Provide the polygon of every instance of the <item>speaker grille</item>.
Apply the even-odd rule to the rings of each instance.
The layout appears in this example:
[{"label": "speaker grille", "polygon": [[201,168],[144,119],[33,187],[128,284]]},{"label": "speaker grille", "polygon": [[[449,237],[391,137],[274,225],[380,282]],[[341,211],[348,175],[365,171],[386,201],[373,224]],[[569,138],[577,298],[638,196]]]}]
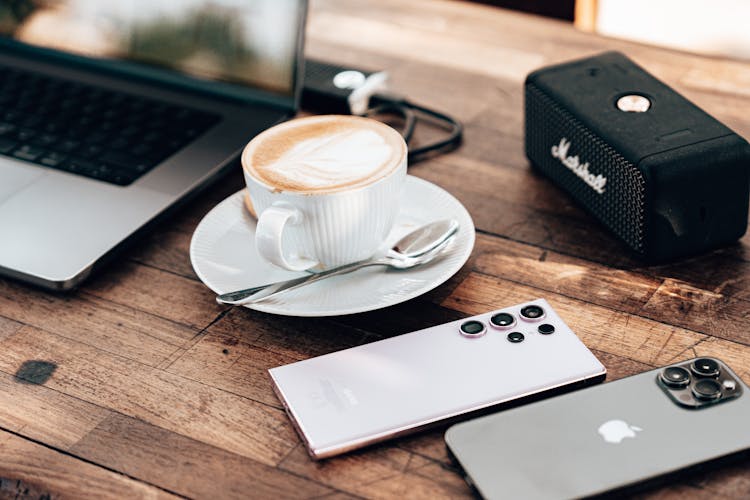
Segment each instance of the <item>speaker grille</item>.
[{"label": "speaker grille", "polygon": [[[646,184],[643,175],[635,165],[627,160],[535,85],[528,82],[525,87],[525,140],[526,154],[535,166],[568,192],[606,226],[636,251],[643,252],[645,228],[645,202]],[[551,154],[551,147],[559,144],[563,137],[571,143],[568,156],[579,156],[581,163],[588,162],[590,172],[596,175],[600,174],[608,179],[601,195]]]}]

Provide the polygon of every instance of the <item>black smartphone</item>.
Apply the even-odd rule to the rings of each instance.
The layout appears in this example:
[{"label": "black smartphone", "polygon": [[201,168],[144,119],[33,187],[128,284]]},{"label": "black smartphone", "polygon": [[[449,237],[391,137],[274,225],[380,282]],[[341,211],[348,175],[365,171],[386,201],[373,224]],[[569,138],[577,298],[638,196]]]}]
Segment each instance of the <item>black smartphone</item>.
[{"label": "black smartphone", "polygon": [[595,496],[607,493],[628,493],[653,485],[698,465],[744,457],[750,449],[750,396],[748,388],[726,364],[717,359],[704,357],[678,363],[669,366],[452,426],[445,437],[449,452],[463,470],[468,483],[484,498],[574,498]]}]

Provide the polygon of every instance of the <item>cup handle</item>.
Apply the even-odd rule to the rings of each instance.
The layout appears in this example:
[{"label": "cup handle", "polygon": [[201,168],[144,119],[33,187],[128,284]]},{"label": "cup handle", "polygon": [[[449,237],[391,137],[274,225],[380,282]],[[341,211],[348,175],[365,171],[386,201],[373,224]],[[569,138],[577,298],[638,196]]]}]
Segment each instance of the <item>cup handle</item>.
[{"label": "cup handle", "polygon": [[288,223],[293,226],[301,224],[304,218],[303,214],[296,208],[286,202],[277,202],[264,210],[259,217],[255,237],[256,248],[261,257],[275,265],[293,271],[303,271],[316,266],[319,262],[297,255],[286,255],[282,245],[284,229]]}]

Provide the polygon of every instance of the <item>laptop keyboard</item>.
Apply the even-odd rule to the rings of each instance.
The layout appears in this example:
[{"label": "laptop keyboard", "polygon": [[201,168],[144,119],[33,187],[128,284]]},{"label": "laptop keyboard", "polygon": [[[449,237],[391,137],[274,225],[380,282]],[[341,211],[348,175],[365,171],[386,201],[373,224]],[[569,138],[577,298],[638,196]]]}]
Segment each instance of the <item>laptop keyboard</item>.
[{"label": "laptop keyboard", "polygon": [[0,155],[16,158],[45,167],[64,171],[123,186],[128,185],[195,139],[220,120],[218,115],[178,106],[147,98],[10,67],[0,66]]}]

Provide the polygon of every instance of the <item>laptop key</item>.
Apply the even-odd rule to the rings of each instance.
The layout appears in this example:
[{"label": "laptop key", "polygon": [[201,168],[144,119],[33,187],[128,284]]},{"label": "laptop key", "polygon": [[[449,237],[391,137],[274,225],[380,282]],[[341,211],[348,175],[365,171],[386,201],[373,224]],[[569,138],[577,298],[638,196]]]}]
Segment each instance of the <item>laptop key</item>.
[{"label": "laptop key", "polygon": [[9,152],[18,146],[18,142],[8,138],[4,137],[0,137],[0,153],[5,154]]},{"label": "laptop key", "polygon": [[78,148],[80,144],[78,141],[72,140],[66,140],[64,141],[58,145],[57,149],[63,152],[67,152],[68,153],[73,151]]},{"label": "laptop key", "polygon": [[130,143],[130,141],[124,138],[119,138],[115,140],[108,144],[108,148],[115,149],[121,149],[127,147]]},{"label": "laptop key", "polygon": [[95,132],[91,134],[89,134],[86,138],[86,142],[93,143],[98,143],[103,141],[107,138],[107,134],[100,132]]},{"label": "laptop key", "polygon": [[153,148],[146,144],[140,144],[132,149],[132,154],[133,154],[140,157],[140,156],[144,156],[153,151]]},{"label": "laptop key", "polygon": [[127,174],[117,173],[110,177],[109,180],[114,183],[118,185],[125,186],[130,184],[137,178]]},{"label": "laptop key", "polygon": [[[36,127],[42,122],[42,118],[35,113],[34,115],[28,116],[21,121],[21,124],[23,127],[31,129]],[[36,107],[37,102],[35,101],[30,104],[34,107]]]},{"label": "laptop key", "polygon": [[102,153],[103,149],[100,145],[91,144],[93,145],[87,145],[82,148],[78,153],[81,157],[86,158],[92,158]]},{"label": "laptop key", "polygon": [[62,123],[56,122],[51,122],[46,124],[43,128],[43,130],[44,130],[51,133],[57,133],[64,129],[63,128],[61,124]]},{"label": "laptop key", "polygon": [[4,122],[0,123],[0,135],[3,135],[8,134],[16,130],[16,126],[10,123],[9,123]]},{"label": "laptop key", "polygon": [[34,137],[37,133],[33,130],[29,129],[21,129],[17,132],[16,136],[19,141],[24,142],[29,140]]},{"label": "laptop key", "polygon": [[34,161],[44,153],[44,149],[28,145],[24,145],[12,152],[13,156],[20,159],[30,161]]},{"label": "laptop key", "polygon": [[78,158],[73,158],[65,162],[63,166],[64,169],[70,172],[83,174],[84,175],[88,175],[92,172],[96,170],[98,164],[89,160]]},{"label": "laptop key", "polygon": [[120,151],[106,151],[99,159],[104,162],[110,163],[118,167],[126,169],[135,169],[137,165],[142,164],[142,160],[128,153]]},{"label": "laptop key", "polygon": [[60,139],[56,135],[50,134],[42,134],[35,137],[31,142],[36,145],[43,147],[50,147]]},{"label": "laptop key", "polygon": [[66,156],[53,152],[49,152],[42,156],[39,160],[40,163],[46,166],[52,167],[56,167],[62,163],[66,158]]}]

